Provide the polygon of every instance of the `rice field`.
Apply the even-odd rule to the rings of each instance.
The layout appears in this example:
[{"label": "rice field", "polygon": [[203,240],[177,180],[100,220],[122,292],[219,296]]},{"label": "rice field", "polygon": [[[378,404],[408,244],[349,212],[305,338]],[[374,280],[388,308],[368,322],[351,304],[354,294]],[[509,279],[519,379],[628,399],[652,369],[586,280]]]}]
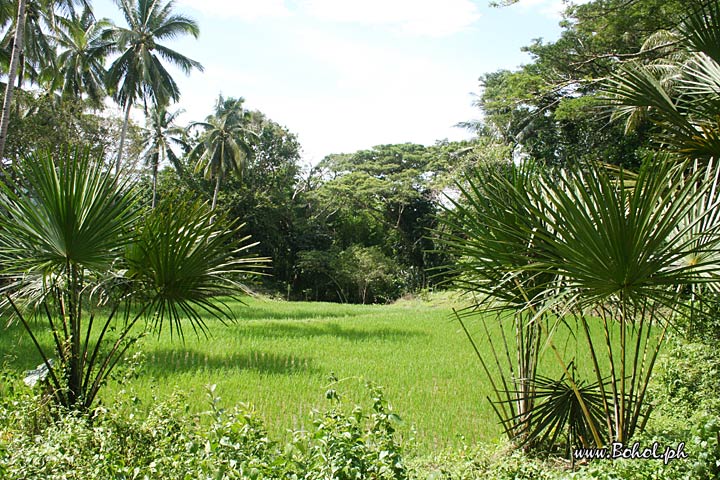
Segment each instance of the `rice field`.
[{"label": "rice field", "polygon": [[[414,438],[421,454],[477,442],[492,442],[501,436],[501,430],[486,397],[492,393],[471,346],[457,321],[452,318],[452,301],[402,301],[392,305],[349,305],[289,302],[250,298],[232,305],[239,321],[228,325],[209,323],[209,338],[197,337],[188,327],[184,342],[165,331],[160,335],[147,335],[138,343],[143,359],[138,374],[121,384],[116,381],[109,383],[101,393],[101,401],[108,405],[121,395],[130,396],[147,405],[178,392],[183,392],[192,413],[208,410],[208,385],[216,385],[215,392],[224,408],[241,403],[252,404],[264,420],[271,437],[278,439],[287,438],[288,430],[308,427],[312,408],[323,409],[328,405],[324,393],[331,387],[338,391],[345,402],[369,404],[364,383],[370,381],[383,386],[387,399],[403,421],[400,431],[403,436]],[[29,339],[17,325],[0,334],[0,364],[21,376],[23,371],[35,367],[40,361]],[[481,326],[470,322],[471,331],[478,333]],[[340,381],[331,385],[331,375]],[[556,362],[546,353],[547,361]],[[479,348],[488,348],[480,341]]]}]

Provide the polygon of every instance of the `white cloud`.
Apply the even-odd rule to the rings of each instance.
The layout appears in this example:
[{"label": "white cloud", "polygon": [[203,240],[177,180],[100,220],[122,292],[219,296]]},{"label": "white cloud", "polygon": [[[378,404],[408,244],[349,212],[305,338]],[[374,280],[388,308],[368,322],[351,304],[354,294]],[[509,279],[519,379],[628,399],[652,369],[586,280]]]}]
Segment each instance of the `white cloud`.
[{"label": "white cloud", "polygon": [[431,145],[435,140],[446,138],[453,140],[468,138],[472,135],[467,131],[453,127],[456,122],[475,116],[476,112],[470,105],[470,96],[456,93],[445,96],[436,96],[395,98],[391,95],[380,93],[363,97],[335,95],[331,96],[270,96],[257,99],[262,111],[297,134],[303,149],[303,158],[307,163],[316,164],[330,153],[348,153],[382,144],[392,144],[408,142]]},{"label": "white cloud", "polygon": [[265,97],[257,100],[263,111],[298,133],[308,161],[315,163],[328,153],[350,152],[380,144],[410,142],[427,144],[446,137],[450,139],[468,138],[468,132],[453,127],[456,123],[476,116],[476,109],[472,107],[469,92],[475,89],[475,77],[464,75],[450,64],[419,54],[411,54],[399,50],[390,45],[379,47],[331,35],[315,30],[307,30],[302,32],[296,44],[322,73],[329,86],[323,93],[310,96]]},{"label": "white cloud", "polygon": [[445,0],[441,2],[436,0],[306,0],[301,4],[305,11],[311,15],[324,20],[372,25],[383,25],[398,29],[404,33],[415,35],[436,37],[445,36],[464,30],[474,23],[480,16],[476,6],[471,0]]},{"label": "white cloud", "polygon": [[570,4],[579,5],[588,3],[593,0],[522,0],[517,4],[519,9],[525,13],[539,13],[547,17],[559,20],[561,19],[564,12]]},{"label": "white cloud", "polygon": [[206,14],[225,18],[229,17],[238,18],[251,21],[262,18],[273,17],[290,16],[290,12],[285,4],[284,0],[179,0],[180,4]]}]

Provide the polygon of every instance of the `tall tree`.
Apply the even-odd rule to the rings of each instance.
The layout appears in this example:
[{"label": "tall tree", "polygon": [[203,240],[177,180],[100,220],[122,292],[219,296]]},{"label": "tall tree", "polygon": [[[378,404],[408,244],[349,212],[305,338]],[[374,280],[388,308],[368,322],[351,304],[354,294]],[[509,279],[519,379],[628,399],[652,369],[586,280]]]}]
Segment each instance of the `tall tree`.
[{"label": "tall tree", "polygon": [[621,126],[609,123],[598,94],[599,82],[614,71],[622,61],[634,58],[656,58],[673,53],[674,44],[639,51],[648,36],[656,32],[673,28],[687,13],[688,5],[701,0],[598,0],[580,5],[571,6],[566,10],[560,38],[553,42],[535,41],[524,50],[532,56],[532,61],[516,71],[497,71],[480,77],[482,91],[478,103],[485,116],[480,125],[484,130],[493,132],[504,141],[517,148],[515,154],[525,154],[548,163],[565,164],[590,160],[637,166],[642,158],[638,150],[647,145],[645,128],[640,128],[631,136],[623,136]]},{"label": "tall tree", "polygon": [[720,0],[711,0],[689,14],[675,32],[675,41],[684,51],[679,60],[647,63],[632,62],[624,65],[606,83],[610,103],[616,107],[618,116],[627,118],[627,128],[633,128],[639,116],[649,119],[655,127],[651,132],[657,146],[690,159],[720,159]]},{"label": "tall tree", "polygon": [[162,104],[151,108],[148,114],[143,156],[146,163],[151,169],[152,173],[152,209],[157,205],[157,181],[159,165],[168,159],[180,174],[183,170],[182,163],[172,148],[172,144],[180,145],[184,144],[182,137],[184,130],[173,123],[183,111],[179,110],[168,112],[166,105]]},{"label": "tall tree", "polygon": [[103,38],[104,31],[111,26],[109,21],[105,19],[96,21],[91,11],[85,8],[81,15],[72,15],[67,19],[60,19],[61,27],[55,36],[55,40],[60,49],[56,62],[57,66],[56,73],[54,80],[63,97],[69,97],[82,98],[83,93],[87,95],[88,101],[95,107],[100,106],[105,93],[104,83],[106,72],[104,67],[105,59],[112,45],[110,41]]},{"label": "tall tree", "polygon": [[251,114],[243,108],[244,98],[225,98],[219,94],[215,109],[215,113],[207,117],[205,122],[192,122],[189,128],[202,128],[202,132],[197,145],[189,153],[190,159],[197,160],[196,171],[203,171],[205,178],[215,180],[211,210],[215,209],[220,186],[225,176],[230,172],[234,172],[238,177],[242,178],[247,161],[252,154],[252,142],[258,135],[250,129]]},{"label": "tall tree", "polygon": [[16,15],[7,15],[8,10],[4,9],[4,15],[0,15],[0,19],[8,21],[14,18],[15,22],[8,30],[3,43],[11,49],[7,83],[0,122],[0,159],[2,159],[5,145],[13,92],[12,87],[16,80],[21,85],[28,57],[39,67],[44,67],[53,61],[54,49],[47,35],[47,27],[54,29],[57,24],[58,12],[64,12],[74,14],[76,4],[90,11],[89,0],[18,0],[17,5]]},{"label": "tall tree", "polygon": [[120,170],[130,111],[136,101],[141,100],[146,104],[149,99],[156,105],[179,100],[180,94],[177,84],[161,62],[161,58],[177,66],[187,74],[194,68],[203,71],[203,65],[159,43],[188,33],[197,39],[200,29],[195,21],[185,16],[173,13],[174,2],[171,0],[163,4],[162,0],[115,0],[127,23],[127,27],[114,27],[109,31],[119,55],[108,70],[107,83],[117,103],[125,109],[125,115],[116,164],[116,173]]},{"label": "tall tree", "polygon": [[17,68],[19,60],[22,55],[23,35],[25,20],[26,0],[19,0],[18,6],[17,19],[14,37],[7,83],[0,120],[0,168],[1,168],[4,149],[6,140],[13,89],[14,80],[17,72]]}]

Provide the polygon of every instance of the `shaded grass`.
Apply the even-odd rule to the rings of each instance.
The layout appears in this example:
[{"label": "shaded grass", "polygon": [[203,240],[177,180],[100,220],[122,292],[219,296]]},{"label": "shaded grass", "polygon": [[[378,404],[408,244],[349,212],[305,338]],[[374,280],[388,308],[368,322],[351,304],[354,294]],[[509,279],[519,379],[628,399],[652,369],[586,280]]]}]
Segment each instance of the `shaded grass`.
[{"label": "shaded grass", "polygon": [[[147,406],[179,389],[187,394],[193,412],[208,410],[207,386],[213,383],[224,407],[243,402],[254,404],[273,438],[285,438],[288,429],[309,427],[311,409],[326,407],[325,392],[330,387],[330,374],[340,379],[340,385],[331,386],[349,401],[367,404],[364,379],[385,386],[386,398],[405,421],[399,431],[406,437],[415,437],[420,454],[480,441],[493,441],[501,436],[501,428],[486,399],[492,392],[470,345],[448,306],[414,301],[385,306],[371,306],[284,302],[251,298],[231,305],[237,313],[238,321],[229,325],[208,320],[210,338],[196,338],[189,329],[184,343],[165,331],[159,336],[150,335],[143,338],[139,347],[145,356],[144,365],[139,375],[123,385],[112,382],[101,392],[101,402],[108,404],[119,395],[134,395]],[[35,367],[40,361],[29,339],[16,325],[0,334],[0,363],[18,372]],[[482,339],[480,322],[472,320],[467,324],[481,348],[488,348]],[[548,351],[544,361],[549,371],[560,372],[560,367]],[[569,349],[568,334],[560,334],[556,343]],[[580,351],[568,351],[568,356],[584,357]],[[581,376],[588,373],[582,362],[578,362]],[[41,340],[49,344],[49,335],[40,335]]]}]

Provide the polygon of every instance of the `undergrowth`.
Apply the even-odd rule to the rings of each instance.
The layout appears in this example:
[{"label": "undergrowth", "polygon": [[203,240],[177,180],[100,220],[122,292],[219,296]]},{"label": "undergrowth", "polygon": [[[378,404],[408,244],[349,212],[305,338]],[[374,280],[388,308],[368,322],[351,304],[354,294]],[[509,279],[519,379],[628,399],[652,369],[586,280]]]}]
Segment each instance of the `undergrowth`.
[{"label": "undergrowth", "polygon": [[328,394],[330,405],[324,412],[312,411],[312,429],[294,431],[290,442],[282,445],[269,437],[256,411],[251,406],[241,405],[231,409],[224,409],[213,385],[208,387],[209,410],[197,415],[190,415],[186,397],[179,393],[164,401],[154,402],[147,415],[132,395],[110,407],[96,408],[90,417],[60,412],[40,401],[42,397],[21,394],[0,406],[0,479],[208,479],[366,479],[389,480],[407,477],[400,443],[394,431],[398,417],[389,410],[380,387],[367,383],[371,406],[347,408],[336,393]]}]

